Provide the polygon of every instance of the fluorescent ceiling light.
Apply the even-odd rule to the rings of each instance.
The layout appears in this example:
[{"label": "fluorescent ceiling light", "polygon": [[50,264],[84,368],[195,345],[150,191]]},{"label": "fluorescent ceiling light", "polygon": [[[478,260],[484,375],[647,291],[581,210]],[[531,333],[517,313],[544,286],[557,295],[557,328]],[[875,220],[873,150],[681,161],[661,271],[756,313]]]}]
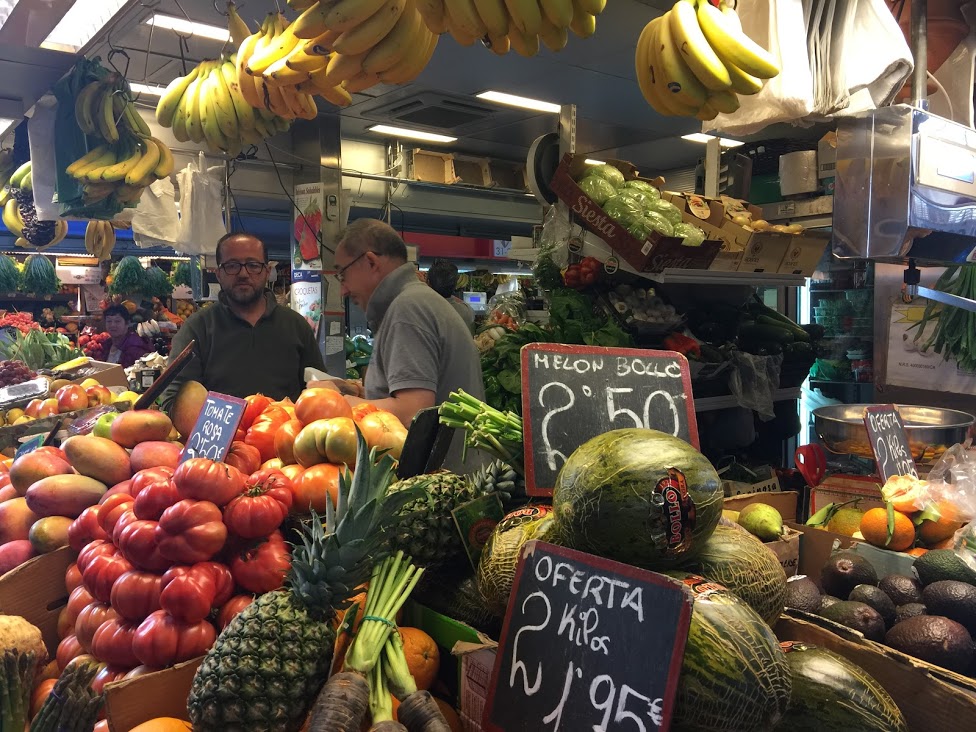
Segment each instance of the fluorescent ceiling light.
[{"label": "fluorescent ceiling light", "polygon": [[604,161],[593,159],[588,158],[583,161],[587,164],[594,165],[600,165],[605,164]]},{"label": "fluorescent ceiling light", "polygon": [[78,52],[103,31],[121,9],[127,4],[127,0],[76,0],[41,45],[42,48],[72,53]]},{"label": "fluorescent ceiling light", "polygon": [[0,0],[0,27],[4,24],[12,13],[20,0]]},{"label": "fluorescent ceiling light", "polygon": [[136,94],[142,94],[159,97],[163,94],[166,88],[165,86],[157,85],[151,85],[139,83],[130,83],[131,91]]},{"label": "fluorescent ceiling light", "polygon": [[438,134],[386,125],[375,125],[368,128],[369,131],[392,136],[403,137],[432,142],[447,143],[457,141],[457,137]]},{"label": "fluorescent ceiling light", "polygon": [[538,111],[552,113],[559,113],[561,109],[559,104],[552,103],[543,101],[496,91],[486,91],[476,95],[476,97],[484,100],[506,105]]},{"label": "fluorescent ceiling light", "polygon": [[195,22],[182,18],[160,14],[155,14],[144,23],[160,28],[171,30],[179,34],[201,37],[223,42],[229,41],[230,37],[228,29],[206,24]]},{"label": "fluorescent ceiling light", "polygon": [[[712,139],[715,139],[713,135],[701,133],[690,133],[692,134],[683,135],[682,138],[689,141],[702,143],[706,143]],[[743,142],[726,138],[719,138],[719,142],[722,147],[734,147],[742,145]]]}]

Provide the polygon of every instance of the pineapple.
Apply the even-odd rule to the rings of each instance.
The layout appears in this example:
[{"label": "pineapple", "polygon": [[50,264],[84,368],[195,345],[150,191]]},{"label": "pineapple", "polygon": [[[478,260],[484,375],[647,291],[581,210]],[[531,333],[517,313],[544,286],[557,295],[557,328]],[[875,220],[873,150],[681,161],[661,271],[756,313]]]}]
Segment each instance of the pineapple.
[{"label": "pineapple", "polygon": [[389,491],[395,461],[387,455],[370,455],[360,434],[356,470],[351,480],[347,472],[340,479],[338,506],[327,511],[325,527],[317,515],[300,528],[301,543],[293,548],[292,566],[283,589],[261,595],[229,623],[205,657],[193,680],[187,707],[195,732],[269,731],[288,732],[299,729],[309,707],[328,675],[336,638],[331,623],[336,611],[344,608],[357,587],[368,580],[374,563],[382,560],[389,551],[391,529],[402,506],[423,496],[422,482],[395,494]]}]

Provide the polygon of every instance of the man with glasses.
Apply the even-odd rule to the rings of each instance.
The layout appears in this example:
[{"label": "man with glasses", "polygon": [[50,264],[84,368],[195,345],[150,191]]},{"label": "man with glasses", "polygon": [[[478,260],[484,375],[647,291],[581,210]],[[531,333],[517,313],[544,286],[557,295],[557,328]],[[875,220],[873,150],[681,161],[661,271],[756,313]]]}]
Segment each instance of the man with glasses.
[{"label": "man with glasses", "polygon": [[189,380],[199,381],[209,390],[242,397],[260,392],[275,399],[287,397],[296,399],[304,387],[303,373],[306,366],[325,371],[323,360],[314,333],[304,317],[289,308],[279,306],[267,286],[270,273],[265,244],[255,236],[242,233],[230,233],[221,238],[216,247],[217,278],[221,288],[217,302],[193,314],[179,330],[173,340],[171,353],[179,354],[191,340],[195,340],[195,355],[163,396],[164,407],[169,408],[181,384]]},{"label": "man with glasses", "polygon": [[[336,277],[341,284],[343,294],[365,311],[374,339],[374,349],[365,380],[365,399],[394,414],[408,427],[418,410],[445,402],[453,390],[462,389],[478,398],[485,397],[479,356],[470,332],[461,317],[447,301],[418,279],[416,266],[407,262],[406,246],[396,231],[382,221],[371,219],[360,219],[350,224],[342,236],[335,252]],[[471,454],[464,467],[461,462],[462,436],[457,434],[444,466],[456,470],[477,465],[480,459]],[[311,385],[338,388],[334,382],[315,382]],[[354,405],[364,400],[348,395],[347,400]]]}]

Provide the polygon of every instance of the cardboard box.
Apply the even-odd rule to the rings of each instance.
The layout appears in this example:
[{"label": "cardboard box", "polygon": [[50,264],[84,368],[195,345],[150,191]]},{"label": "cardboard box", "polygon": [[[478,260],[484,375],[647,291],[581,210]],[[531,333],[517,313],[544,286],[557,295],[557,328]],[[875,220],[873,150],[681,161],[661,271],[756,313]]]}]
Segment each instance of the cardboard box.
[{"label": "cardboard box", "polygon": [[490,683],[497,650],[497,643],[493,642],[486,644],[472,644],[458,643],[451,653],[460,659],[460,671],[461,677],[458,698],[459,714],[465,732],[481,732]]},{"label": "cardboard box", "polygon": [[64,547],[53,552],[36,557],[0,577],[0,614],[21,616],[41,630],[50,658],[54,658],[60,640],[57,631],[57,620],[62,608],[67,604],[68,594],[65,584],[65,573],[69,565],[74,562],[77,555],[71,548]]},{"label": "cardboard box", "polygon": [[449,153],[444,153],[419,149],[412,150],[409,176],[415,180],[425,182],[452,184],[457,182],[458,178],[455,173],[453,155]]},{"label": "cardboard box", "polygon": [[866,639],[859,633],[822,618],[792,610],[781,616],[773,630],[781,641],[801,641],[833,651],[861,667],[885,688],[898,705],[907,722],[910,732],[953,732],[973,728],[976,718],[976,681],[917,659]]},{"label": "cardboard box", "polygon": [[98,361],[93,360],[89,365],[81,371],[80,375],[71,381],[78,384],[88,378],[95,378],[101,385],[110,387],[116,386],[128,389],[128,381],[125,375],[124,369],[118,364]]},{"label": "cardboard box", "polygon": [[761,232],[757,232],[751,236],[745,248],[738,271],[756,273],[777,273],[787,253],[788,244],[792,243],[793,235]]},{"label": "cardboard box", "polygon": [[[721,247],[720,242],[706,240],[700,247],[684,247],[680,238],[660,236],[657,232],[644,241],[640,241],[612,219],[591,199],[580,189],[575,180],[586,166],[584,157],[567,154],[563,159],[550,183],[551,189],[573,212],[584,228],[600,237],[621,257],[639,272],[660,272],[668,268],[687,269],[708,269]],[[640,179],[633,166],[623,161],[606,161],[620,170],[628,180]]]},{"label": "cardboard box", "polygon": [[[722,484],[724,493],[727,498],[746,494],[780,492],[781,488],[778,477],[774,475],[772,478],[754,483],[749,483],[734,481],[723,480]],[[794,508],[791,518],[795,518],[796,512]]]},{"label": "cardboard box", "polygon": [[481,186],[491,186],[491,172],[488,158],[459,155],[455,154],[453,160],[455,174],[459,183]]},{"label": "cardboard box", "polygon": [[105,688],[105,709],[109,727],[112,732],[127,732],[142,723],[158,717],[171,717],[189,721],[187,702],[194,674],[202,661],[200,657],[151,674],[107,684]]},{"label": "cardboard box", "polygon": [[817,267],[830,240],[830,234],[823,232],[806,232],[798,235],[788,235],[791,239],[788,243],[786,252],[778,270],[779,273],[809,276],[813,274]]},{"label": "cardboard box", "polygon": [[777,556],[788,578],[798,573],[800,565],[801,541],[804,534],[803,527],[795,523],[799,494],[794,491],[778,491],[779,484],[777,479],[777,492],[756,492],[738,495],[724,500],[723,506],[724,510],[740,511],[749,504],[761,502],[776,508],[783,518],[787,531],[785,535],[777,541],[764,543]]},{"label": "cardboard box", "polygon": [[809,510],[811,516],[829,503],[841,503],[855,499],[860,499],[858,507],[864,510],[877,507],[884,507],[884,503],[881,497],[879,480],[875,477],[865,476],[832,475],[828,477],[819,485],[812,489]]}]

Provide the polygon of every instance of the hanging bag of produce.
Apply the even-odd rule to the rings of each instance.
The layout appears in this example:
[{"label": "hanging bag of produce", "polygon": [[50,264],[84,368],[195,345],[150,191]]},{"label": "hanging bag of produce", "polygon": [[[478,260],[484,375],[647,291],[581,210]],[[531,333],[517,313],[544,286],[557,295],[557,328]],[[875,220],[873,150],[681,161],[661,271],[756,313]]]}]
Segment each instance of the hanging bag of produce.
[{"label": "hanging bag of produce", "polygon": [[169,177],[152,183],[145,191],[136,208],[131,221],[134,241],[138,247],[147,248],[158,246],[171,246],[178,240],[180,232],[180,221],[175,200],[175,188]]},{"label": "hanging bag of produce", "polygon": [[223,183],[222,176],[223,166],[207,167],[205,155],[201,151],[196,164],[191,163],[178,174],[180,194],[180,232],[173,246],[177,251],[191,255],[214,254],[217,241],[227,232],[223,218]]},{"label": "hanging bag of produce", "polygon": [[53,96],[45,95],[33,108],[28,127],[31,167],[31,175],[34,204],[38,220],[54,220],[60,217],[59,207],[54,201],[57,172],[57,165],[55,151],[57,102]]}]

